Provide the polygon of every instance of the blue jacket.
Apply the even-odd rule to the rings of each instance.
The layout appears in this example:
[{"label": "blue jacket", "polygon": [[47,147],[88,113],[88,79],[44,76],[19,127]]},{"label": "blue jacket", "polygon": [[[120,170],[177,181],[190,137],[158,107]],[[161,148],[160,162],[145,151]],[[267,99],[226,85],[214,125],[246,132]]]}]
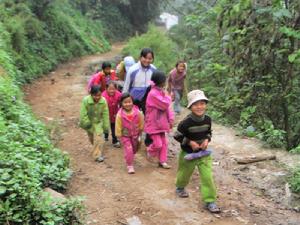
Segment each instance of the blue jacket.
[{"label": "blue jacket", "polygon": [[150,84],[152,74],[156,69],[156,67],[151,64],[146,68],[142,67],[141,63],[139,62],[131,66],[126,76],[126,78],[123,89],[123,93],[128,92],[130,93],[134,100],[142,100],[146,92],[147,88]]}]

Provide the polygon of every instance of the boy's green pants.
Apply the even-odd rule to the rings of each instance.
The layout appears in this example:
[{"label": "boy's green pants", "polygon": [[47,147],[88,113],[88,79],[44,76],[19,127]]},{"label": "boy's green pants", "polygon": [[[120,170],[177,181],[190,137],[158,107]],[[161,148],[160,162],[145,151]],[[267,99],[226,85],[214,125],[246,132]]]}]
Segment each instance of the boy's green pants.
[{"label": "boy's green pants", "polygon": [[211,156],[207,156],[197,159],[191,160],[189,161],[184,159],[184,157],[187,153],[183,151],[181,151],[179,155],[179,161],[177,174],[176,185],[177,188],[183,188],[187,186],[189,182],[190,178],[193,173],[195,166],[197,166],[200,176],[200,187],[202,198],[202,200],[206,203],[215,202],[216,200],[216,190],[213,178],[212,171],[212,158]]}]

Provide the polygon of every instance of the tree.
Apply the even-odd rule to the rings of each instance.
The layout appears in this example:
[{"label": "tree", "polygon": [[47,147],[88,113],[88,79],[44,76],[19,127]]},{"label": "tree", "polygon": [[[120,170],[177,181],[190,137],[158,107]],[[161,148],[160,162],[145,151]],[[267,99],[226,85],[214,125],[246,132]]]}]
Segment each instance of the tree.
[{"label": "tree", "polygon": [[96,20],[100,20],[105,22],[106,27],[111,30],[115,29],[122,28],[122,22],[127,20],[130,25],[130,29],[132,29],[131,33],[138,32],[146,32],[148,23],[154,20],[160,13],[160,0],[76,0],[70,2],[73,4],[84,14],[88,14],[92,18]]},{"label": "tree", "polygon": [[48,8],[55,0],[41,0],[37,1],[33,0],[27,0],[29,3],[31,7],[32,11],[38,18],[42,19],[44,14],[44,13]]},{"label": "tree", "polygon": [[184,25],[190,28],[185,37],[189,41],[187,45],[186,58],[190,58],[190,69],[194,86],[206,90],[213,101],[211,102],[220,117],[225,118],[232,123],[238,123],[243,127],[252,126],[257,129],[257,134],[273,145],[279,147],[284,146],[288,149],[294,148],[300,144],[300,124],[299,120],[300,114],[300,77],[296,75],[300,73],[300,42],[299,19],[300,2],[293,0],[289,1],[277,0],[253,1],[249,0],[235,1],[224,0],[218,2],[210,8],[206,7],[210,1],[205,1],[207,4],[199,3],[193,13],[186,16]]}]

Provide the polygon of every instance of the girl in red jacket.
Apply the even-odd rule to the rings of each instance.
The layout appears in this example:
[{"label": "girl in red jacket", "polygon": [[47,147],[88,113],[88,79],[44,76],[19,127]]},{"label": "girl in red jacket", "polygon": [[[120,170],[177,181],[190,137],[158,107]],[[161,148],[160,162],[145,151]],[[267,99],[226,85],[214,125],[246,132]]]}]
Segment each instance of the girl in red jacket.
[{"label": "girl in red jacket", "polygon": [[101,88],[101,92],[104,92],[106,88],[107,83],[110,81],[111,81],[119,79],[117,78],[115,70],[112,70],[112,67],[110,62],[103,62],[102,65],[102,71],[99,72],[93,75],[92,76],[89,81],[88,84],[88,93],[90,90],[91,86],[95,85],[99,85]]},{"label": "girl in red jacket", "polygon": [[[106,90],[102,93],[102,96],[105,98],[108,105],[109,110],[109,114],[111,129],[112,139],[112,143],[114,147],[120,148],[120,144],[115,134],[115,122],[117,113],[119,109],[119,105],[121,96],[122,94],[118,91],[116,82],[110,81],[109,81],[106,86]],[[109,133],[105,133],[105,141],[109,141],[108,140]]]}]

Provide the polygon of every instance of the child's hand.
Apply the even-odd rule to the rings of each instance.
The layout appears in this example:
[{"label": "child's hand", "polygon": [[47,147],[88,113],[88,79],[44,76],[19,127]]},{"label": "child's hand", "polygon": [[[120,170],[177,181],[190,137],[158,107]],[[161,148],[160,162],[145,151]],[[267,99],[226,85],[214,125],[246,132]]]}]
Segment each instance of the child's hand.
[{"label": "child's hand", "polygon": [[210,140],[206,139],[201,143],[200,147],[201,149],[206,150],[208,146],[209,141]]},{"label": "child's hand", "polygon": [[199,150],[200,146],[197,142],[190,140],[189,144],[193,150],[194,151],[195,151]]}]

